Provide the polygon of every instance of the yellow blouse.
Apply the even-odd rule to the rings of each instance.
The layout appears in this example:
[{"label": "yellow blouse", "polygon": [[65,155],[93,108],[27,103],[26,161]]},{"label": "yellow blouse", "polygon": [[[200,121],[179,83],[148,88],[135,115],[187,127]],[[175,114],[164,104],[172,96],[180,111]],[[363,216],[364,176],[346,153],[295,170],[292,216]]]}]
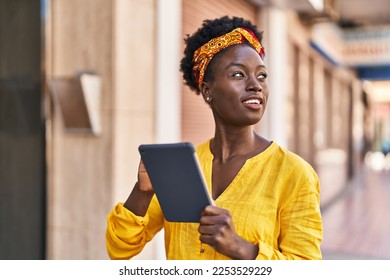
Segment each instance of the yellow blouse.
[{"label": "yellow blouse", "polygon": [[[257,259],[322,259],[320,247],[322,239],[322,220],[320,210],[319,193],[320,189],[319,180],[311,166],[298,156],[282,148],[274,142],[263,152],[247,160],[237,175],[228,187],[215,201],[216,205],[230,211],[237,234],[259,247]],[[109,257],[113,259],[128,259],[138,254],[157,232],[164,228],[164,234],[166,254],[167,259],[187,259],[221,260],[230,258],[217,252],[212,248],[199,242],[198,223],[175,223],[167,222],[164,218],[156,197],[153,198],[145,217],[137,216],[124,207],[122,203],[117,204],[108,216],[108,222],[106,234],[106,244]],[[211,180],[213,156],[209,147],[211,141],[207,142],[197,147],[197,155],[211,195]]]}]

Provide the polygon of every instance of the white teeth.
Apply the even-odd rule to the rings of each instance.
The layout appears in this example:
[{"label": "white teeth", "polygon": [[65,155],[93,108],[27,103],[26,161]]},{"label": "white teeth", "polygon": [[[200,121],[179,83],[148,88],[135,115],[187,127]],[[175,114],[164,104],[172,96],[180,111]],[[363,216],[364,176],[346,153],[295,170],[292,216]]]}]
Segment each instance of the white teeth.
[{"label": "white teeth", "polygon": [[251,100],[247,100],[242,103],[249,104],[260,104],[260,101],[257,99],[249,99]]}]

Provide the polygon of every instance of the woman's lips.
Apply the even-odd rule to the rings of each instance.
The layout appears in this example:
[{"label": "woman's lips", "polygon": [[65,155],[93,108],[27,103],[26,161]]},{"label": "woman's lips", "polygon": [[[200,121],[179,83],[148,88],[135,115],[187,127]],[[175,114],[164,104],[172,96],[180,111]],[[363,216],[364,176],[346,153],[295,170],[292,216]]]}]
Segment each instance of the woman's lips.
[{"label": "woman's lips", "polygon": [[262,106],[262,102],[260,98],[250,98],[248,99],[247,99],[242,102],[244,105],[246,107],[253,110],[257,110],[261,108]]}]

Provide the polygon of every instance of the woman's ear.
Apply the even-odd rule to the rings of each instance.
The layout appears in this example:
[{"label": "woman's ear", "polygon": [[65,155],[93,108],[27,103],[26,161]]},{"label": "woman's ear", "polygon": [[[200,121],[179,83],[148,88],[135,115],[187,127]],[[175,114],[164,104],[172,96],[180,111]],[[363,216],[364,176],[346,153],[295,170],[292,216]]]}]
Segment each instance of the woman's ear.
[{"label": "woman's ear", "polygon": [[205,102],[209,104],[210,103],[212,99],[212,95],[211,94],[209,85],[205,82],[203,82],[201,87],[200,92],[202,94],[203,98],[205,101]]}]

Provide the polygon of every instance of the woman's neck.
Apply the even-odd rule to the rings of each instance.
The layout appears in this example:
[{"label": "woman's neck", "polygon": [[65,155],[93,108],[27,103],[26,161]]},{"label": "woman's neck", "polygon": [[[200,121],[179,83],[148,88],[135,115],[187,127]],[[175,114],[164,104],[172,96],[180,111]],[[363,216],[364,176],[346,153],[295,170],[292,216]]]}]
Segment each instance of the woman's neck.
[{"label": "woman's neck", "polygon": [[254,132],[253,127],[248,127],[240,130],[228,131],[225,129],[216,129],[214,137],[211,142],[210,147],[211,151],[216,159],[218,159],[221,161],[225,161],[237,156],[251,156],[256,153],[260,150],[262,146],[265,146],[268,141],[264,139],[258,135]]}]

